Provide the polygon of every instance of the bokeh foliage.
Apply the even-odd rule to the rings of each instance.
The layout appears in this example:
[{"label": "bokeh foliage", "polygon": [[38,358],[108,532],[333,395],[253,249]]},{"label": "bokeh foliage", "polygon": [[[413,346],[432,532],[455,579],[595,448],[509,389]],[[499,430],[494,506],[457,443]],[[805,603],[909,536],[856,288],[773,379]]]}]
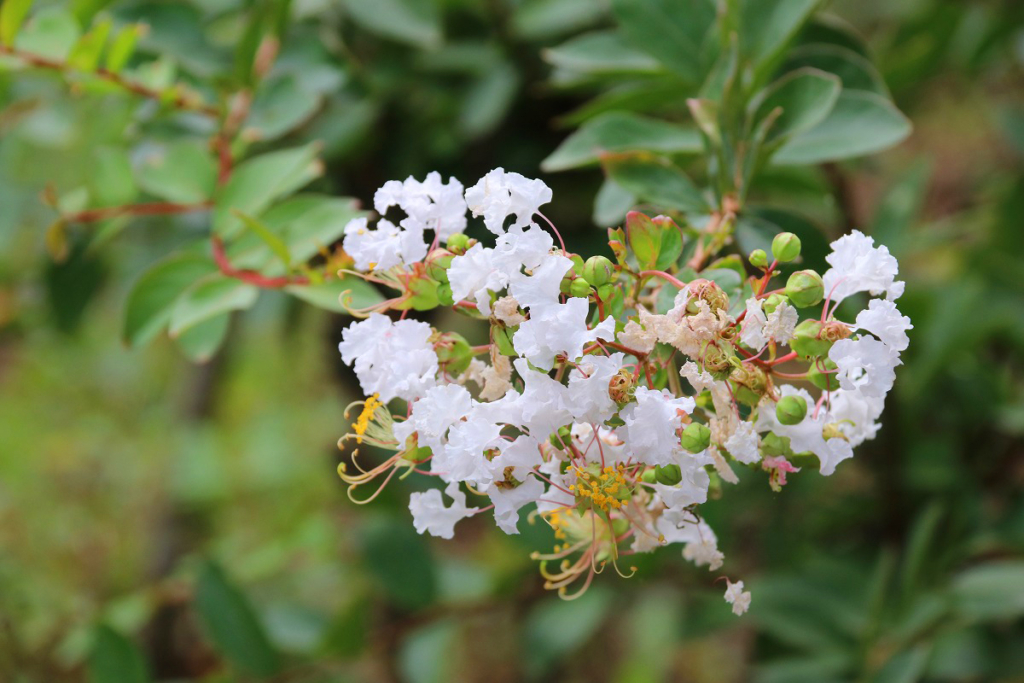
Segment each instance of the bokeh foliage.
[{"label": "bokeh foliage", "polygon": [[[35,3],[15,42],[82,66],[73,74],[24,68],[0,56],[0,605],[0,679],[20,682],[193,680],[354,681],[597,680],[632,681],[1017,681],[1024,675],[1024,269],[1017,262],[1024,251],[1022,12],[1017,2],[838,1],[825,9],[801,0],[737,3],[736,21],[781,30],[746,33],[735,49],[760,60],[745,83],[749,96],[789,71],[815,69],[837,76],[815,79],[803,102],[833,104],[820,121],[798,121],[773,158],[754,164],[736,238],[744,251],[778,228],[830,238],[858,226],[892,248],[908,284],[901,306],[913,320],[912,343],[879,435],[829,480],[795,476],[783,496],[746,481],[743,509],[705,506],[724,550],[755,592],[749,619],[735,620],[709,580],[670,551],[646,558],[630,582],[604,577],[581,601],[564,605],[544,593],[526,555],[547,532],[524,524],[523,537],[504,537],[471,520],[457,542],[430,542],[412,531],[406,507],[411,481],[390,489],[369,509],[351,505],[333,473],[353,383],[335,358],[339,319],[283,291],[258,291],[219,278],[206,246],[211,219],[234,265],[276,276],[317,256],[356,209],[385,180],[436,169],[469,182],[498,164],[533,177],[542,168],[557,197],[550,216],[579,250],[591,249],[634,201],[690,213],[688,185],[734,191],[700,152],[709,137],[685,99],[699,97],[721,56],[693,32],[708,17],[700,0],[610,0],[187,2],[74,0]],[[240,88],[253,92],[250,113],[233,146],[235,188],[218,183],[217,117],[169,102],[183,93],[225,111]],[[214,211],[78,222],[67,216],[137,202],[201,203],[213,199]],[[168,96],[139,98],[88,72],[100,62]],[[886,155],[850,161],[896,140],[900,109],[915,123],[914,135]],[[842,105],[856,134],[832,140],[818,128]],[[132,288],[171,259],[181,287]],[[252,69],[267,35],[281,41],[279,54],[265,75]],[[236,208],[285,242],[283,250],[230,208]],[[183,304],[176,303],[198,278],[211,278]],[[136,43],[122,64],[112,45]],[[180,352],[211,361],[193,367]],[[176,342],[156,333],[177,326]]]}]

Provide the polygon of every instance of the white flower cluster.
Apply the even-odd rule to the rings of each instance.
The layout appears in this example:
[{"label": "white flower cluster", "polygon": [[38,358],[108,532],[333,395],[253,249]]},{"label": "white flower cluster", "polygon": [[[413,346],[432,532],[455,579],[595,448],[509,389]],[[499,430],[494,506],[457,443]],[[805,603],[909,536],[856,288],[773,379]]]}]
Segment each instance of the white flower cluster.
[{"label": "white flower cluster", "polygon": [[[561,592],[581,578],[585,590],[599,566],[670,543],[680,543],[684,558],[713,571],[724,565],[715,534],[698,513],[714,482],[736,483],[736,468],[767,473],[770,486],[779,491],[798,459],[815,456],[826,476],[862,442],[873,437],[911,326],[892,303],[903,291],[893,256],[858,231],[835,242],[824,277],[807,270],[791,276],[785,290],[766,291],[779,259],[731,295],[706,278],[682,282],[669,273],[639,269],[630,256],[581,258],[556,248],[551,235],[533,220],[552,193],[541,181],[495,169],[464,193],[456,179],[443,184],[438,175],[385,184],[374,197],[378,213],[397,206],[407,215],[397,226],[382,218],[371,231],[363,217],[347,226],[344,248],[368,279],[401,289],[402,320],[374,311],[342,332],[341,358],[353,366],[367,400],[350,436],[394,454],[374,469],[353,475],[343,465],[339,471],[352,488],[403,467],[436,477],[444,488],[411,495],[410,506],[416,531],[450,539],[459,520],[489,511],[503,532],[517,534],[521,511],[528,506],[554,530],[555,550],[536,555],[548,586]],[[410,305],[424,302],[417,310],[443,304],[487,324],[489,343],[478,345],[405,317]],[[877,295],[850,325],[834,319],[835,304],[860,291]],[[493,247],[465,237],[468,210],[495,236]],[[725,596],[739,615],[751,600],[741,581],[730,584]],[[822,315],[800,321],[800,312],[824,300]],[[396,416],[386,406],[394,398],[408,403]],[[665,287],[672,305],[657,311]],[[649,225],[680,230],[667,218]],[[426,230],[435,232],[435,247],[427,247]]]}]

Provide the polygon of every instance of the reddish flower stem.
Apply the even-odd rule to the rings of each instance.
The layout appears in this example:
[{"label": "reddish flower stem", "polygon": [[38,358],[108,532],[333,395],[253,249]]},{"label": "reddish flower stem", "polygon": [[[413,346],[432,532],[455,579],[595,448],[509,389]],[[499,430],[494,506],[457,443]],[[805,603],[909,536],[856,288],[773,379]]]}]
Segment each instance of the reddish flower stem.
[{"label": "reddish flower stem", "polygon": [[228,259],[223,242],[218,236],[212,236],[211,240],[214,259],[221,273],[225,275],[265,289],[279,289],[291,285],[300,285],[310,283],[308,278],[300,276],[267,277],[256,271],[245,269],[237,269],[233,267]]},{"label": "reddish flower stem", "polygon": [[157,202],[95,208],[67,215],[63,218],[69,222],[86,223],[110,219],[122,216],[137,216],[172,215],[209,209],[214,205],[211,201],[189,204],[184,204],[165,202]]}]

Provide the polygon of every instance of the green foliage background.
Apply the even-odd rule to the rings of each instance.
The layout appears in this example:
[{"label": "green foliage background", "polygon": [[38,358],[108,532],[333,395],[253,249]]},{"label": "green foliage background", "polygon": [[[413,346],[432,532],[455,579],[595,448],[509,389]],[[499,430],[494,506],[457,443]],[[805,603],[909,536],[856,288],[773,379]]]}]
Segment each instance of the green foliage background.
[{"label": "green foliage background", "polygon": [[[779,496],[751,476],[728,500],[704,506],[734,574],[747,580],[755,596],[748,617],[734,619],[715,584],[670,549],[645,558],[631,581],[604,575],[580,601],[565,604],[543,591],[527,553],[550,542],[537,526],[507,538],[486,519],[466,520],[450,543],[415,535],[406,506],[413,480],[395,485],[368,508],[351,504],[335,474],[344,408],[358,390],[334,349],[344,320],[284,292],[232,293],[180,323],[223,315],[222,345],[174,343],[146,319],[123,346],[123,312],[134,282],[157,261],[208,234],[207,214],[108,220],[47,231],[57,214],[38,197],[50,185],[64,214],[152,199],[186,203],[205,199],[216,178],[205,144],[213,130],[203,116],[166,110],[88,80],[2,65],[0,96],[0,680],[19,683],[61,681],[478,681],[911,682],[1024,680],[1024,237],[1024,13],[1017,2],[836,0],[791,39],[793,67],[832,65],[844,88],[891,100],[914,122],[914,133],[895,149],[864,159],[844,159],[886,147],[897,118],[853,117],[860,128],[840,139],[812,139],[760,170],[739,241],[755,245],[761,225],[823,232],[829,239],[858,226],[892,249],[908,285],[900,306],[916,325],[878,436],[830,478],[798,474]],[[685,202],[685,191],[646,197],[648,164],[602,163],[587,149],[648,150],[703,182],[699,135],[686,106],[710,57],[675,31],[673,11],[691,26],[699,1],[558,0],[296,0],[292,3],[75,0],[37,3],[28,24],[40,49],[109,16],[115,25],[148,24],[128,65],[158,87],[184,81],[208,102],[248,82],[261,30],[282,37],[281,55],[256,92],[249,123],[263,134],[238,151],[250,158],[291,149],[297,175],[313,171],[304,146],[320,140],[324,169],[305,191],[369,200],[382,181],[438,170],[470,183],[495,165],[544,178],[555,190],[550,214],[573,249],[592,254],[632,202]],[[751,2],[742,8],[763,31],[743,48],[762,52],[776,23],[755,13],[771,6],[782,16],[812,14],[815,2]],[[154,159],[174,159],[188,172],[168,173]],[[234,256],[275,250],[254,242]],[[256,197],[237,200],[259,214]],[[213,359],[195,366],[181,353]],[[343,200],[329,210],[356,211]]]}]

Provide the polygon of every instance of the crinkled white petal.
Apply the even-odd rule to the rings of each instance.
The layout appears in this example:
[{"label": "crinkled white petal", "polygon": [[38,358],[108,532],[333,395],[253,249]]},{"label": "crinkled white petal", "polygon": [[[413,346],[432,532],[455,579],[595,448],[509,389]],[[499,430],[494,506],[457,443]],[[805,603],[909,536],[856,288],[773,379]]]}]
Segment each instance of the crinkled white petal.
[{"label": "crinkled white petal", "polygon": [[570,373],[567,389],[569,408],[576,421],[587,423],[601,423],[612,417],[617,410],[617,405],[609,396],[609,384],[612,378],[622,367],[625,356],[621,353],[616,353],[609,356],[588,355],[584,357]]},{"label": "crinkled white petal", "polygon": [[434,454],[442,451],[448,429],[470,413],[474,403],[469,392],[462,386],[455,384],[448,384],[431,388],[418,400],[411,405],[412,411],[408,420],[394,423],[394,433],[401,446],[414,431],[418,436],[418,446],[423,447],[430,447]]},{"label": "crinkled white petal", "polygon": [[784,425],[777,421],[774,403],[770,401],[763,402],[759,408],[756,429],[760,432],[770,431],[781,437],[789,438],[792,450],[797,453],[810,452],[819,458],[821,475],[830,476],[839,463],[853,456],[853,451],[849,442],[840,438],[824,439],[823,430],[829,421],[828,413],[822,409],[815,417],[813,408],[815,401],[807,391],[790,385],[782,385],[781,390],[782,397],[800,396],[808,402],[809,410],[804,420],[795,425]]},{"label": "crinkled white petal", "polygon": [[[580,357],[586,345],[598,339],[612,340],[614,336],[614,319],[609,316],[592,330],[586,328],[590,302],[583,298],[570,298],[563,304],[553,304],[539,309],[535,307],[531,309],[531,318],[520,326],[513,338],[513,345],[517,353],[542,370],[551,370],[556,356],[562,354],[572,362]],[[520,295],[515,295],[518,301],[524,301]]]},{"label": "crinkled white petal", "polygon": [[823,275],[824,293],[837,303],[854,293],[865,291],[875,296],[883,294],[890,300],[895,300],[902,295],[906,283],[894,280],[898,273],[898,264],[885,245],[875,247],[873,239],[856,230],[831,243],[832,253],[825,258],[832,267]]},{"label": "crinkled white petal", "polygon": [[339,350],[344,361],[353,366],[365,395],[377,393],[384,403],[396,397],[411,401],[421,397],[435,384],[438,365],[437,357],[429,340],[432,330],[428,324],[412,320],[391,321],[388,317],[374,312],[366,319],[351,325],[343,331]]},{"label": "crinkled white petal", "polygon": [[412,513],[414,526],[419,534],[427,533],[447,539],[453,538],[455,523],[476,513],[480,509],[467,507],[465,494],[459,489],[458,483],[452,482],[445,488],[445,494],[454,501],[450,506],[445,507],[440,489],[432,489],[426,492],[411,494],[409,508]]},{"label": "crinkled white petal", "polygon": [[528,225],[541,206],[551,201],[552,195],[551,190],[540,180],[529,179],[517,173],[507,172],[498,167],[487,174],[465,192],[465,198],[469,208],[475,216],[484,218],[485,226],[497,236],[505,232],[504,223],[509,216],[515,216],[514,228]]},{"label": "crinkled white petal", "polygon": [[883,398],[892,387],[895,380],[895,367],[901,363],[898,352],[881,341],[868,337],[863,337],[858,339],[846,339],[836,342],[829,351],[829,358],[837,364],[840,387],[846,390],[856,390],[869,397]]},{"label": "crinkled white petal", "polygon": [[909,338],[906,331],[914,328],[909,318],[900,314],[894,302],[880,299],[871,299],[868,309],[861,311],[856,318],[855,327],[871,333],[892,349],[898,352],[904,351],[909,346]]},{"label": "crinkled white petal", "polygon": [[689,397],[676,398],[666,391],[653,390],[640,385],[635,392],[635,401],[624,408],[619,414],[626,424],[616,431],[626,444],[627,448],[636,460],[651,465],[666,465],[677,464],[676,455],[682,451],[677,433],[682,423],[680,413],[690,414],[696,405],[694,399]]}]

